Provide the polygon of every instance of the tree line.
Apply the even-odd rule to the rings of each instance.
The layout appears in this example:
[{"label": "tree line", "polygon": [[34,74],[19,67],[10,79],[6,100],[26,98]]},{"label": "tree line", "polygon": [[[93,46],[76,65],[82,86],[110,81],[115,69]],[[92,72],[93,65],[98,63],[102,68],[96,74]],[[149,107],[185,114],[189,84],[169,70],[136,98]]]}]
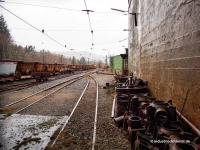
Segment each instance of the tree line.
[{"label": "tree line", "polygon": [[[81,59],[76,59],[75,56],[68,58],[60,54],[56,54],[51,52],[47,50],[44,50],[36,51],[35,47],[31,45],[22,46],[17,44],[12,38],[10,31],[4,18],[2,14],[0,17],[0,59],[8,59],[20,61],[36,62],[47,63],[53,63],[72,64],[80,64],[84,65],[89,64],[93,64],[96,62],[91,62],[87,61],[84,57],[79,58]],[[100,65],[98,66],[102,66],[104,64],[100,61],[96,63]]]}]

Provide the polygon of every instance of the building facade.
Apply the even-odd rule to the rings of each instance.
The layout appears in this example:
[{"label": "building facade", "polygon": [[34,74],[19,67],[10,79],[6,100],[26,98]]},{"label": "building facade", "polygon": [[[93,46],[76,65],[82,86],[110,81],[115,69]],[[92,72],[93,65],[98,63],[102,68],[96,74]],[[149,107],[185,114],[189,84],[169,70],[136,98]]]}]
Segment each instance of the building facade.
[{"label": "building facade", "polygon": [[181,113],[190,121],[200,129],[200,119],[200,43],[200,1],[194,0],[161,0],[163,1],[155,0],[129,0],[129,43],[128,62],[129,72],[133,72],[134,75],[148,81],[148,85],[153,96],[154,96],[161,100],[172,99],[174,104]]}]

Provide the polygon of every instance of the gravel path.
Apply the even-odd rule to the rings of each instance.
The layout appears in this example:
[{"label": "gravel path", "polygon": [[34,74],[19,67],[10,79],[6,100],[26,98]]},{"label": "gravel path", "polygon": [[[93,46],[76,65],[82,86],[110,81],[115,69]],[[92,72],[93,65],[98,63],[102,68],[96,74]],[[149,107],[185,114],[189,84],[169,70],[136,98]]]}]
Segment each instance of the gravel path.
[{"label": "gravel path", "polygon": [[113,95],[107,94],[106,93],[108,89],[103,89],[102,86],[105,86],[106,82],[110,83],[110,85],[114,83],[114,77],[111,75],[104,75],[100,74],[95,76],[97,79],[99,83],[99,104],[97,120],[97,130],[96,145],[95,149],[104,150],[127,150],[128,148],[128,142],[123,136],[115,125],[113,119],[109,116],[111,116],[112,107],[113,99]]}]

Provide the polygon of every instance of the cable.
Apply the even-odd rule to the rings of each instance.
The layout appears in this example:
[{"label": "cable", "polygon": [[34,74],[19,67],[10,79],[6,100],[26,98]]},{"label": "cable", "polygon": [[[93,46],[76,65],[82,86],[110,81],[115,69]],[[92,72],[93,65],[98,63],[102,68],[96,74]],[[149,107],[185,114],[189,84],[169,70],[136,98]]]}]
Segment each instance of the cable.
[{"label": "cable", "polygon": [[90,18],[89,13],[90,12],[95,12],[91,10],[88,10],[87,5],[85,0],[84,1],[86,9],[87,10],[83,10],[81,11],[86,11],[87,13],[90,26],[92,38],[92,48],[94,46],[93,39],[93,31]]},{"label": "cable", "polygon": [[84,0],[85,6],[86,8],[87,9],[82,11],[87,11],[88,18],[91,30],[92,32],[92,28],[90,19],[89,12],[93,12],[95,11],[88,10],[87,7],[86,1]]},{"label": "cable", "polygon": [[15,14],[10,11],[1,5],[0,4],[0,8],[1,6],[2,8],[10,13],[19,19],[24,22],[38,31],[42,33],[55,42],[63,47],[66,47],[66,45],[64,45],[59,42],[45,33],[43,31],[45,30],[41,30],[29,23]]},{"label": "cable", "polygon": [[126,39],[123,39],[117,42],[121,42],[127,40],[128,40],[128,38],[124,38]]},{"label": "cable", "polygon": [[[57,32],[70,31],[75,31],[80,32],[78,31],[82,32],[80,31],[86,31],[87,32],[91,30],[87,30],[75,29],[77,30],[73,29],[75,30],[71,29],[73,30],[69,29],[47,29],[44,31]],[[117,31],[122,32],[122,30],[120,29],[116,30],[118,29],[114,30],[100,29],[96,30],[95,29],[95,33],[97,31]],[[33,30],[35,29],[27,28],[9,28],[12,30]]]},{"label": "cable", "polygon": [[63,9],[71,11],[81,11],[83,10],[71,9],[59,7],[49,6],[44,5],[30,4],[23,3],[13,2],[4,2],[7,3],[11,3],[16,4],[20,5],[18,4],[22,5],[26,5],[39,7],[43,7],[57,9]]},{"label": "cable", "polygon": [[[37,7],[42,7],[56,9],[61,9],[71,11],[78,11],[82,12],[82,10],[72,9],[61,7],[49,6],[45,5],[31,4],[24,3],[14,2],[8,2],[4,1],[4,3],[8,3],[20,5],[25,5]],[[117,14],[121,14],[121,11],[120,13],[116,12],[101,12],[95,11],[95,13],[108,13]]]}]

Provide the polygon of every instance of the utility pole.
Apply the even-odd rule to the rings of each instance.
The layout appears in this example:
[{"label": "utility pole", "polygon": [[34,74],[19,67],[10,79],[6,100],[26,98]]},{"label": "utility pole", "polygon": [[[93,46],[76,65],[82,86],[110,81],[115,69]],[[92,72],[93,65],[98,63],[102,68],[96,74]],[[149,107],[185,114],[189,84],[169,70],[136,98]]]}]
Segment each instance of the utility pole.
[{"label": "utility pole", "polygon": [[44,62],[44,50],[42,50],[43,54],[42,52],[43,56],[43,64]]},{"label": "utility pole", "polygon": [[63,53],[61,56],[61,64],[62,62]]},{"label": "utility pole", "polygon": [[106,66],[108,66],[107,59],[107,54],[106,57]]},{"label": "utility pole", "polygon": [[17,54],[17,49],[15,52],[16,56],[16,61],[18,59]]},{"label": "utility pole", "polygon": [[106,55],[106,66],[108,66],[108,57],[109,59],[111,55],[110,54],[108,50],[106,49],[102,49],[103,51],[107,51],[108,53],[108,55]]}]

